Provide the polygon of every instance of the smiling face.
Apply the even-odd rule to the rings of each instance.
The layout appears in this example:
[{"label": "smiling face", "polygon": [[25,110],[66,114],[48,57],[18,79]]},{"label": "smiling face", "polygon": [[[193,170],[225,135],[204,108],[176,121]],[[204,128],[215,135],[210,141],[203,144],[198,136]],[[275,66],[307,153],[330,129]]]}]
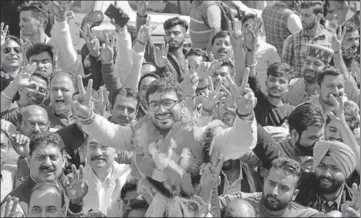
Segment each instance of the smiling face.
[{"label": "smiling face", "polygon": [[171,129],[174,123],[181,119],[181,114],[182,102],[180,105],[179,100],[175,91],[170,91],[168,92],[156,92],[149,95],[148,114],[154,126],[158,129],[162,131],[167,131]]},{"label": "smiling face", "polygon": [[318,183],[318,187],[320,192],[326,194],[330,194],[336,192],[342,185],[345,182],[346,178],[342,171],[338,168],[335,161],[329,156],[325,156],[315,170],[315,175],[317,179]]},{"label": "smiling face", "polygon": [[29,57],[29,63],[31,64],[36,63],[36,71],[38,71],[42,72],[47,75],[51,75],[53,72],[53,64],[52,59],[49,53],[47,52],[40,52],[42,53],[31,55],[33,56]]},{"label": "smiling face", "polygon": [[344,142],[343,141],[341,135],[337,127],[335,122],[331,120],[325,127],[325,140],[334,141]]},{"label": "smiling face", "polygon": [[266,209],[273,211],[279,211],[287,207],[292,200],[296,197],[298,193],[297,186],[299,179],[297,176],[288,173],[281,169],[277,169],[271,168],[265,180],[263,188],[263,202]]},{"label": "smiling face", "polygon": [[64,164],[64,157],[59,148],[52,144],[43,144],[37,146],[31,155],[30,160],[30,175],[38,182],[54,182],[61,175]]},{"label": "smiling face", "polygon": [[49,124],[49,120],[47,112],[43,107],[37,106],[29,106],[25,110],[24,109],[22,114],[23,118],[22,125],[21,123],[20,130],[21,134],[25,135],[26,136],[31,137],[41,132],[45,132],[49,130],[50,126]]},{"label": "smiling face", "polygon": [[112,116],[112,122],[119,124],[123,126],[128,125],[132,120],[136,119],[138,100],[132,97],[126,97],[119,94],[118,94],[114,102],[114,105],[111,112]]},{"label": "smiling face", "polygon": [[224,60],[228,59],[232,57],[232,51],[233,53],[232,45],[230,39],[231,38],[227,35],[228,36],[216,38],[213,45],[212,46],[212,52],[214,55],[215,59],[220,60]]},{"label": "smiling face", "polygon": [[72,98],[74,94],[75,90],[74,84],[72,80],[71,80],[69,76],[59,74],[52,79],[50,87],[50,99],[51,105],[56,113],[59,114],[66,114],[70,112],[71,112],[71,108]]},{"label": "smiling face", "polygon": [[98,142],[94,139],[88,137],[87,142],[87,160],[90,166],[94,169],[103,169],[105,170],[112,166],[113,162],[114,163],[116,152],[114,148],[109,146],[103,145]]},{"label": "smiling face", "polygon": [[311,56],[307,56],[301,70],[302,70],[303,76],[303,77],[307,83],[316,83],[318,74],[320,72],[326,67],[326,64],[324,62],[317,58]]},{"label": "smiling face", "polygon": [[1,129],[1,139],[0,137],[1,145],[1,152],[0,167],[6,162],[8,155],[10,146],[11,146],[10,140],[7,135],[8,134],[5,134]]},{"label": "smiling face", "polygon": [[21,45],[19,44],[15,41],[10,39],[11,40],[6,41],[6,42],[1,48],[1,64],[5,67],[10,67],[15,68],[20,66],[23,61],[23,57],[22,52]]},{"label": "smiling face", "polygon": [[19,90],[20,100],[20,101],[24,103],[24,105],[22,106],[33,105],[38,105],[43,103],[47,95],[48,86],[47,81],[40,77],[35,75],[32,75],[29,79],[29,83],[27,87],[23,87]]}]

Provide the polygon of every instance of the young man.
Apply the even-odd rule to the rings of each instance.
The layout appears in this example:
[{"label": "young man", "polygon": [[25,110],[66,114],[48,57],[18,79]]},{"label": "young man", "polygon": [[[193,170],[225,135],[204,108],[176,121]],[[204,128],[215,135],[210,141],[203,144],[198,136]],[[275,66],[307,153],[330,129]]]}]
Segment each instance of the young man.
[{"label": "young man", "polygon": [[302,30],[296,33],[291,35],[286,39],[282,53],[282,60],[290,65],[294,69],[296,73],[295,77],[298,78],[302,77],[301,70],[306,58],[306,45],[310,43],[320,45],[331,48],[332,42],[332,34],[321,25],[320,22],[323,16],[323,6],[321,1],[306,1],[301,3],[300,8],[301,19],[303,28]]},{"label": "young man", "polygon": [[294,106],[296,106],[311,99],[312,96],[318,94],[319,88],[317,80],[319,73],[323,71],[329,64],[332,59],[334,52],[333,50],[323,46],[308,44],[306,52],[306,57],[302,67],[302,78],[297,78],[290,81],[289,91],[285,94],[284,98],[284,102],[288,103]]},{"label": "young man", "polygon": [[233,51],[229,33],[227,32],[229,31],[218,31],[211,39],[211,51],[214,56],[214,59],[222,61],[225,60],[230,60],[232,57],[233,59]]},{"label": "young man", "polygon": [[327,217],[325,214],[321,213],[314,209],[309,207],[305,207],[294,202],[295,199],[299,192],[298,186],[302,175],[302,170],[299,162],[296,161],[289,158],[282,157],[274,160],[266,178],[265,179],[262,193],[257,192],[255,193],[245,193],[239,192],[232,195],[228,195],[220,197],[220,204],[222,208],[230,203],[234,199],[242,199],[247,201],[255,208],[257,216],[264,217],[271,217],[275,216],[280,217]]},{"label": "young man", "polygon": [[125,126],[129,124],[134,120],[135,120],[137,115],[139,102],[138,97],[131,89],[126,88],[126,89],[121,88],[116,91],[116,92],[110,102],[111,104],[111,117],[109,117],[109,120],[113,123]]}]

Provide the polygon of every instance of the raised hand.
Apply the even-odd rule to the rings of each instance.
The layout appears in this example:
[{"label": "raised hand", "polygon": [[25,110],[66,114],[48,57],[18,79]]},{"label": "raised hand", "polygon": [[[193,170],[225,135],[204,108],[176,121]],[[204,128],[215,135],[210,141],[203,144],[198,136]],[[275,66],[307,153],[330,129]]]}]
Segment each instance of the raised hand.
[{"label": "raised hand", "polygon": [[142,25],[139,30],[138,33],[137,37],[137,41],[139,41],[143,44],[145,44],[149,41],[151,37],[152,29],[150,26],[150,17],[148,17],[146,22],[145,25]]},{"label": "raised hand", "polygon": [[79,96],[77,100],[77,101],[74,102],[74,108],[76,113],[78,117],[83,119],[86,118],[90,117],[92,112],[92,88],[93,82],[91,78],[88,83],[87,91],[86,92],[83,84],[82,77],[79,75],[78,74],[77,80],[79,92]]},{"label": "raised hand", "polygon": [[169,47],[168,43],[166,46],[164,42],[162,42],[161,47],[156,47],[155,56],[155,62],[157,66],[161,68],[166,66],[168,62],[167,54],[168,54]]},{"label": "raised hand", "polygon": [[0,45],[2,46],[4,45],[7,34],[8,34],[9,26],[4,24],[5,23],[1,22],[1,26],[0,28],[1,34],[0,38],[1,36],[1,43]]},{"label": "raised hand", "polygon": [[336,34],[333,34],[332,42],[332,46],[331,46],[334,51],[340,51],[342,48],[342,42],[344,37],[346,33],[346,26],[339,26],[338,31],[336,31]]},{"label": "raised hand", "polygon": [[17,208],[18,208],[19,204],[19,199],[15,197],[11,197],[10,195],[6,197],[5,205],[5,209],[1,211],[1,217],[26,217],[20,212],[19,212]]},{"label": "raised hand", "polygon": [[108,100],[109,92],[104,87],[100,87],[99,91],[98,92],[98,98],[96,99],[94,99],[94,111],[98,114],[102,116],[104,116],[106,111]]},{"label": "raised hand", "polygon": [[247,115],[251,114],[255,106],[256,106],[257,100],[253,92],[249,87],[248,89],[248,81],[250,69],[248,68],[247,67],[243,77],[242,82],[240,87],[238,87],[230,76],[228,74],[226,77],[230,85],[234,100],[236,104],[236,108],[240,116],[241,115]]},{"label": "raised hand", "polygon": [[185,67],[184,78],[180,85],[185,95],[185,96],[189,97],[194,96],[196,90],[198,86],[199,80],[197,73],[196,74],[194,65],[190,70],[188,66],[188,62],[186,59]]},{"label": "raised hand", "polygon": [[64,177],[63,185],[64,187],[65,193],[72,203],[76,204],[80,204],[82,201],[84,197],[88,192],[88,185],[87,181],[84,180],[84,170],[82,164],[79,168],[79,170],[76,169],[75,165],[71,165],[73,171],[72,176],[68,176]]},{"label": "raised hand", "polygon": [[241,29],[240,28],[237,32],[235,29],[235,25],[232,26],[232,22],[230,21],[228,21],[229,26],[228,31],[229,32],[232,45],[234,47],[240,48],[243,43],[243,34]]},{"label": "raised hand", "polygon": [[200,174],[201,175],[200,184],[201,187],[205,187],[212,188],[218,186],[220,179],[219,179],[222,168],[224,162],[224,158],[222,155],[217,157],[217,155],[215,155],[213,159],[210,163],[205,164],[201,167]]},{"label": "raised hand", "polygon": [[29,153],[30,149],[29,148],[30,141],[29,137],[26,136],[21,134],[13,134],[12,133],[11,138],[12,145],[17,154],[18,154],[22,157],[26,157]]},{"label": "raised hand", "polygon": [[96,58],[98,58],[100,55],[100,43],[98,38],[92,35],[92,33],[89,24],[86,25],[86,30],[85,32],[81,29],[80,28],[80,32],[83,36],[86,42],[86,44],[90,54],[91,55]]},{"label": "raised hand", "polygon": [[24,67],[21,67],[21,68],[18,74],[14,80],[15,81],[13,81],[17,88],[18,89],[22,89],[20,88],[27,87],[29,84],[29,79],[34,72],[35,72],[36,68],[37,68],[36,63],[32,63],[34,64],[29,64]]},{"label": "raised hand", "polygon": [[220,92],[221,88],[221,85],[217,86],[216,90],[214,90],[213,82],[210,76],[207,78],[209,85],[210,83],[209,93],[208,91],[205,95],[197,96],[196,98],[196,102],[200,102],[201,103],[203,108],[208,111],[213,111],[224,95],[224,93]]},{"label": "raised hand", "polygon": [[250,24],[249,25],[246,29],[247,30],[243,33],[244,39],[244,44],[247,49],[253,51],[256,49],[256,46],[258,42],[258,39],[255,33],[257,31],[259,31],[261,23],[261,20],[258,18],[256,18],[256,22],[255,26],[254,26]]},{"label": "raised hand", "polygon": [[140,17],[144,17],[146,16],[149,3],[149,1],[145,0],[138,0],[137,5],[137,12]]},{"label": "raised hand", "polygon": [[360,208],[361,190],[361,186],[358,187],[356,183],[355,182],[352,186],[351,193],[351,197],[352,199],[353,200],[344,202],[341,207],[341,210],[343,217],[360,217]]},{"label": "raised hand", "polygon": [[66,21],[68,17],[72,17],[71,16],[70,8],[73,3],[73,1],[70,1],[64,4],[65,3],[59,4],[57,1],[53,1],[52,3],[52,7],[54,14],[56,20],[61,21]]},{"label": "raised hand", "polygon": [[102,44],[102,48],[100,52],[100,60],[101,60],[103,64],[109,64],[113,63],[114,59],[114,47],[110,41],[109,34],[110,33],[106,33],[105,36],[105,43]]},{"label": "raised hand", "polygon": [[337,97],[336,97],[332,94],[331,93],[330,98],[334,106],[334,110],[333,112],[329,112],[328,115],[332,120],[337,121],[343,121],[341,120],[345,119],[344,114],[344,97],[342,95]]},{"label": "raised hand", "polygon": [[213,60],[211,63],[207,62],[203,62],[199,65],[197,66],[196,71],[199,78],[202,79],[209,78],[207,77],[212,76],[215,71],[222,65],[222,61],[217,60]]}]

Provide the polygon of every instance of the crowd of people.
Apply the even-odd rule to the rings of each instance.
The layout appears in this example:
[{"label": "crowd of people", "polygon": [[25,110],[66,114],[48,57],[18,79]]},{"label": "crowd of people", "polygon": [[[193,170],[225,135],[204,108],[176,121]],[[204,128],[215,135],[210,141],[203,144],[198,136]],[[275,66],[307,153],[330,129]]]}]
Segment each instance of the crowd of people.
[{"label": "crowd of people", "polygon": [[[177,16],[164,21],[164,42],[160,45],[152,44],[152,28],[147,10],[149,1],[138,0],[136,27],[121,25],[112,18],[116,33],[106,32],[103,37],[95,37],[92,32],[93,22],[83,22],[80,30],[70,29],[67,22],[71,18],[70,1],[24,2],[19,8],[20,38],[10,35],[7,23],[1,25],[1,217],[302,217],[360,217],[360,9],[351,7],[350,1],[277,1],[263,10],[261,17],[248,11],[242,13],[238,10],[242,25],[238,29],[225,10],[228,6],[221,1],[192,0],[190,10],[190,23]],[[73,45],[70,31],[79,31],[85,42],[79,55]],[[188,30],[192,43],[192,48],[185,48],[184,43]]]}]

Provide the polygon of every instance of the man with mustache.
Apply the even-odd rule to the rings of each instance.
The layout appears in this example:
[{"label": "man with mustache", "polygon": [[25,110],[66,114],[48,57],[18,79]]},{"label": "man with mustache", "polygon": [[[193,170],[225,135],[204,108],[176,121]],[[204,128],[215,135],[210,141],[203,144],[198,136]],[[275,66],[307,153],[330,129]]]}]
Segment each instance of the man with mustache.
[{"label": "man with mustache", "polygon": [[116,153],[115,148],[101,144],[90,136],[88,136],[87,139],[86,165],[84,169],[84,179],[88,181],[89,185],[89,190],[87,194],[84,198],[84,209],[87,213],[89,210],[98,211],[109,217],[122,216],[123,212],[118,208],[122,208],[120,204],[120,191],[126,182],[127,178],[131,171],[130,165],[118,164],[115,160]]},{"label": "man with mustache", "polygon": [[255,208],[257,216],[262,217],[327,217],[327,215],[309,207],[304,207],[295,202],[294,201],[298,194],[300,193],[298,187],[301,179],[302,169],[299,162],[285,157],[281,157],[274,160],[270,169],[265,179],[262,193],[257,192],[253,193],[246,193],[238,192],[231,195],[220,196],[220,207],[223,208],[229,204],[233,199],[242,199],[247,201]]},{"label": "man with mustache", "polygon": [[323,71],[329,64],[332,59],[334,52],[333,50],[326,47],[312,44],[308,44],[307,46],[306,57],[302,69],[302,74],[303,78],[297,78],[290,81],[290,85],[289,90],[284,97],[284,102],[288,103],[292,105],[296,106],[311,99],[312,96],[318,94],[319,88],[317,81],[319,73]]},{"label": "man with mustache", "polygon": [[[35,137],[33,137],[29,145],[30,151],[29,153],[30,157],[30,177],[24,181],[21,185],[8,194],[8,198],[1,203],[1,210],[3,211],[8,204],[7,201],[11,201],[11,196],[19,205],[18,209],[23,215],[28,216],[28,209],[31,195],[31,191],[38,183],[47,182],[54,183],[57,187],[62,187],[59,180],[60,178],[64,178],[64,187],[70,200],[69,205],[69,210],[80,214],[82,210],[82,200],[81,200],[87,191],[87,187],[83,179],[83,171],[81,167],[78,173],[74,166],[74,175],[73,180],[69,182],[68,178],[63,177],[63,168],[65,165],[65,156],[64,145],[59,135],[48,132],[38,133]],[[76,183],[80,186],[74,187],[74,183]],[[73,187],[72,191],[70,191],[69,187]]]},{"label": "man with mustache", "polygon": [[287,63],[294,69],[296,74],[295,77],[298,78],[303,77],[302,73],[304,72],[303,67],[308,53],[306,51],[306,45],[310,43],[320,45],[331,48],[333,35],[320,24],[320,22],[323,17],[323,5],[322,1],[303,1],[300,5],[300,15],[302,23],[303,29],[300,31],[289,36],[286,40],[283,48],[281,60]]},{"label": "man with mustache", "polygon": [[211,51],[214,56],[215,59],[218,60],[222,61],[225,60],[231,60],[229,59],[233,58],[233,53],[232,46],[229,33],[226,31],[218,31],[211,39]]},{"label": "man with mustache", "polygon": [[345,183],[347,178],[352,174],[356,167],[357,161],[355,154],[349,146],[341,142],[333,141],[320,141],[314,146],[313,165],[314,175],[307,181],[304,180],[300,187],[300,192],[296,199],[296,202],[316,209],[322,212],[327,213],[334,210],[341,211],[341,205],[347,200],[351,200],[350,190]]}]

